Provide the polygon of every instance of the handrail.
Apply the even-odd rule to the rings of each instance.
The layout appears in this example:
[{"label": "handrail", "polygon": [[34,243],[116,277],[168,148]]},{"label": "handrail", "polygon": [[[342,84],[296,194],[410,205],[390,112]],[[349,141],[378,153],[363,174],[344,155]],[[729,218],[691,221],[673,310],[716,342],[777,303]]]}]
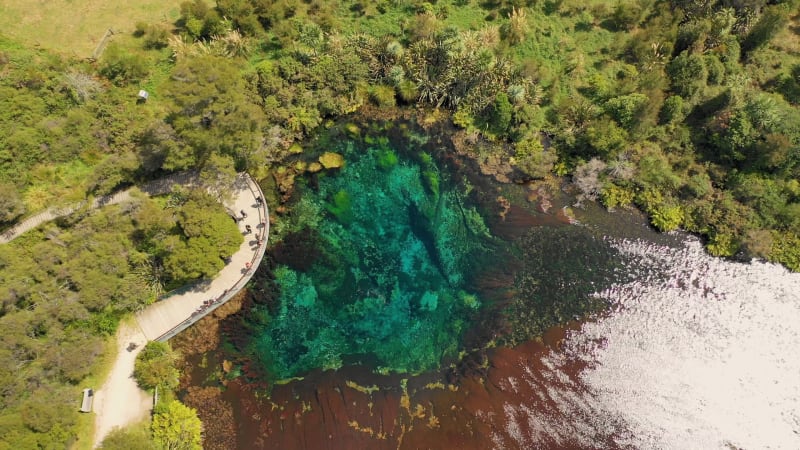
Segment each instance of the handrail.
[{"label": "handrail", "polygon": [[249,174],[245,173],[244,177],[254,198],[261,198],[262,200],[258,209],[259,218],[259,222],[265,224],[263,232],[263,242],[257,249],[250,261],[251,264],[250,269],[245,272],[236,283],[225,291],[218,298],[214,298],[212,303],[201,311],[195,311],[191,316],[179,323],[163,334],[155,339],[156,341],[165,342],[212,312],[224,304],[240,291],[250,280],[254,274],[255,270],[262,260],[266,250],[266,245],[269,234],[269,213],[263,193],[259,185]]}]

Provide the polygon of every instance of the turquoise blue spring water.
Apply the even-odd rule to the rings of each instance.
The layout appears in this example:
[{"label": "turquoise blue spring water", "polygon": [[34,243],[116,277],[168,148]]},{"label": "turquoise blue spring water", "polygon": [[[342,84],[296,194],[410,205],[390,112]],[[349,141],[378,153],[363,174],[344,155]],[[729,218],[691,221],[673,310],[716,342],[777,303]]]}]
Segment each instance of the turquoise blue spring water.
[{"label": "turquoise blue spring water", "polygon": [[288,378],[316,368],[336,368],[348,363],[366,363],[381,371],[418,372],[439,367],[443,360],[457,356],[461,336],[481,307],[481,300],[467,289],[469,277],[494,241],[482,217],[465,199],[466,187],[455,185],[426,152],[392,148],[386,138],[370,145],[351,140],[335,150],[345,155],[346,165],[337,171],[323,173],[315,183],[300,184],[299,201],[292,205],[292,215],[274,228],[288,241],[301,241],[303,250],[287,259],[295,262],[278,265],[273,272],[279,293],[278,302],[268,317],[262,317],[251,350],[275,378]]}]

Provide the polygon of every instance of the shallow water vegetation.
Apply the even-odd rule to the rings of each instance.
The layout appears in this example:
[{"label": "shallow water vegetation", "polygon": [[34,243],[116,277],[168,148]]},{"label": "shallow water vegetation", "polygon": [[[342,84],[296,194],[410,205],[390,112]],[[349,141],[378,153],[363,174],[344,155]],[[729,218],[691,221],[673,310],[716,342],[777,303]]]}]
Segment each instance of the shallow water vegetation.
[{"label": "shallow water vegetation", "polygon": [[520,267],[515,277],[514,288],[518,291],[506,312],[510,332],[507,338],[510,344],[520,343],[541,336],[548,328],[585,317],[590,314],[600,312],[607,306],[606,302],[590,295],[614,283],[626,282],[632,275],[623,269],[624,259],[608,243],[586,231],[571,227],[536,227],[527,232],[518,243],[522,253],[519,258]]},{"label": "shallow water vegetation", "polygon": [[[279,244],[278,268],[273,272],[279,293],[279,303],[269,322],[252,339],[251,353],[278,379],[294,376],[315,368],[337,368],[346,363],[373,361],[374,366],[401,372],[417,372],[436,368],[443,360],[457,356],[460,336],[469,325],[471,315],[480,308],[481,301],[463,289],[480,253],[487,249],[492,239],[481,217],[448,180],[441,180],[437,165],[429,154],[403,150],[408,156],[401,156],[396,145],[407,145],[380,139],[378,148],[366,143],[341,143],[347,163],[340,173],[327,175],[317,180],[314,191],[305,188],[301,201],[322,204],[331,217],[312,223],[316,251],[298,266],[297,258],[286,254],[284,244]],[[310,224],[296,224],[291,228],[300,229]],[[306,228],[302,234],[310,236],[312,231]]]}]

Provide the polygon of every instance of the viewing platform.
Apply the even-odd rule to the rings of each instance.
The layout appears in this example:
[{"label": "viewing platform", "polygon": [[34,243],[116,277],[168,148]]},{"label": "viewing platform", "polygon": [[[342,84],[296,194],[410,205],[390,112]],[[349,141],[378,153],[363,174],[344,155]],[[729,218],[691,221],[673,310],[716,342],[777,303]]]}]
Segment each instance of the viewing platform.
[{"label": "viewing platform", "polygon": [[[177,292],[158,301],[136,315],[136,320],[147,340],[166,341],[207,315],[236,295],[248,282],[264,256],[269,230],[269,216],[263,193],[257,183],[248,174],[240,174],[233,187],[233,201],[225,206],[233,216],[241,219],[236,222],[245,238],[238,251],[233,254],[215,278],[180,288]],[[246,232],[249,225],[251,232]]]}]

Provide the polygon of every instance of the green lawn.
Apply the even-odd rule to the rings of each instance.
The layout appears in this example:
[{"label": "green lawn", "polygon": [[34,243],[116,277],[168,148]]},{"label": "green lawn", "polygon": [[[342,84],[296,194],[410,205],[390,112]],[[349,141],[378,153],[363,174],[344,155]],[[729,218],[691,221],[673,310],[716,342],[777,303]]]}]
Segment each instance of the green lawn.
[{"label": "green lawn", "polygon": [[43,47],[67,55],[82,58],[90,56],[108,28],[122,32],[131,32],[139,20],[151,23],[166,22],[173,23],[179,16],[179,6],[182,0],[132,0],[118,1],[96,0],[4,0],[0,22],[0,30],[9,37],[26,45]]}]

